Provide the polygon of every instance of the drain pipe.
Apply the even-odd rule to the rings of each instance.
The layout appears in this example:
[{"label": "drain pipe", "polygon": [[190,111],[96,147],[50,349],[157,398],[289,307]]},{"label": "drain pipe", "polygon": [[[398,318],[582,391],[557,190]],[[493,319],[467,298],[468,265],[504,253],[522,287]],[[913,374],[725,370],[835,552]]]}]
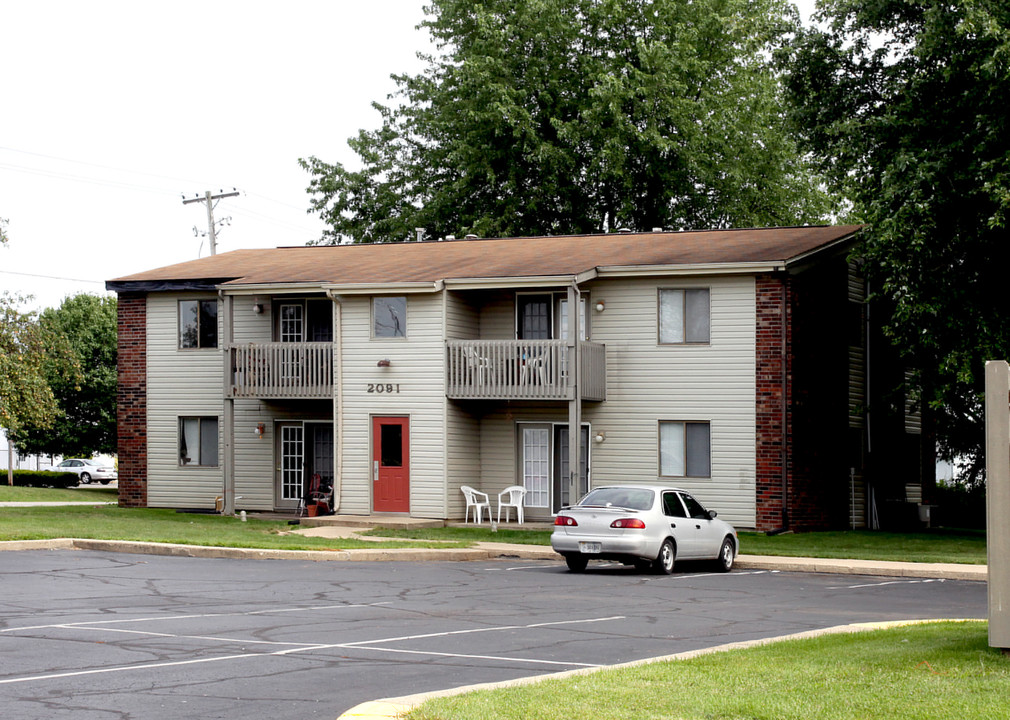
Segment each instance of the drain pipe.
[{"label": "drain pipe", "polygon": [[334,385],[333,402],[333,411],[334,421],[337,425],[336,436],[336,455],[334,471],[333,496],[332,512],[337,513],[340,508],[342,491],[343,443],[343,399],[342,376],[342,301],[340,297],[327,289],[326,294],[334,304],[333,323],[334,344],[333,381]]},{"label": "drain pipe", "polygon": [[781,413],[782,435],[781,451],[782,493],[782,507],[781,528],[783,533],[789,529],[789,513],[788,509],[789,495],[788,461],[789,457],[788,426],[789,387],[788,382],[788,361],[789,355],[787,345],[788,333],[787,329],[788,315],[788,290],[787,286],[788,276],[784,275],[782,285],[781,324],[781,374],[782,402]]}]

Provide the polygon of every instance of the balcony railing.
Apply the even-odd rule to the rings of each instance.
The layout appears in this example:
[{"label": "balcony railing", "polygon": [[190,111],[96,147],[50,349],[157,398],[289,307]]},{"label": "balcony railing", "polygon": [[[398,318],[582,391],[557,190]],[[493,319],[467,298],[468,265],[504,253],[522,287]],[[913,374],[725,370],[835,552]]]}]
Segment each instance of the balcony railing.
[{"label": "balcony railing", "polygon": [[[446,344],[447,358],[447,397],[454,399],[525,399],[570,400],[574,396],[568,380],[568,349],[565,340],[448,340]],[[583,341],[580,345],[581,365],[581,382],[580,395],[583,400],[604,400],[606,396],[606,374],[605,345]]]},{"label": "balcony railing", "polygon": [[270,398],[331,398],[333,393],[333,344],[326,342],[304,343],[279,343],[236,344],[228,348],[230,359],[230,376],[227,390],[229,397]]}]

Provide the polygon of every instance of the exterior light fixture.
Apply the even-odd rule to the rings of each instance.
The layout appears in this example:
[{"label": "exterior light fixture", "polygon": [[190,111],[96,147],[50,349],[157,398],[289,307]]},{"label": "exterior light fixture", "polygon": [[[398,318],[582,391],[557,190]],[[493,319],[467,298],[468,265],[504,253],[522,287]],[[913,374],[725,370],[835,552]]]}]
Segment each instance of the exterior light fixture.
[{"label": "exterior light fixture", "polygon": [[597,444],[601,443],[605,440],[606,436],[604,432],[599,431],[594,435],[594,440]]},{"label": "exterior light fixture", "polygon": [[252,307],[254,314],[262,314],[264,307],[262,302],[257,298],[256,298]]},{"label": "exterior light fixture", "polygon": [[265,424],[261,422],[256,425],[255,432],[258,438],[262,439],[264,435],[265,431]]},{"label": "exterior light fixture", "polygon": [[596,312],[601,313],[605,310],[605,302],[602,300],[597,300],[594,307],[595,307]]},{"label": "exterior light fixture", "polygon": [[377,362],[377,367],[390,367],[392,362],[388,359],[382,359]]}]

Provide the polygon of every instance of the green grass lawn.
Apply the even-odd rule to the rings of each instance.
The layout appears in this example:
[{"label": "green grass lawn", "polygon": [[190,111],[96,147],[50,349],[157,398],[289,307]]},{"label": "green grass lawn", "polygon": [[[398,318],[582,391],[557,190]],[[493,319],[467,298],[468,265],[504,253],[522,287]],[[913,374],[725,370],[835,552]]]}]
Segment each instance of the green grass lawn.
[{"label": "green grass lawn", "polygon": [[430,700],[406,715],[409,720],[557,720],[595,720],[602,717],[615,720],[850,720],[866,718],[877,720],[987,720],[1007,717],[1007,689],[1010,685],[1010,658],[987,646],[987,624],[979,621],[960,623],[934,623],[776,643],[759,647],[545,681],[525,686],[477,692]]},{"label": "green grass lawn", "polygon": [[977,564],[986,564],[986,537],[984,531],[934,529],[927,531],[911,533],[899,533],[879,531],[847,531],[796,533],[768,536],[762,533],[739,533],[742,553],[756,555],[795,556],[827,558]]},{"label": "green grass lawn", "polygon": [[[186,543],[192,544],[295,549],[376,547],[376,542],[355,540],[331,540],[282,535],[292,529],[283,521],[252,520],[242,524],[235,518],[212,515],[180,514],[172,510],[58,507],[54,508],[0,508],[0,540],[68,537]],[[744,554],[785,556],[982,564],[986,562],[985,532],[937,529],[912,533],[853,531],[790,533],[773,536],[751,532],[740,532],[741,549]],[[493,542],[549,546],[550,529],[521,530],[501,524],[494,533],[488,523],[463,527],[400,529],[377,529],[371,532],[387,547],[465,547],[477,542]],[[100,487],[69,489],[46,489],[0,486],[0,501],[93,500],[97,502],[116,500],[116,490]]]},{"label": "green grass lawn", "polygon": [[86,501],[105,502],[116,502],[118,498],[118,489],[99,486],[82,486],[77,488],[57,489],[13,486],[9,486],[5,484],[0,484],[0,502],[53,502],[57,501],[76,502]]},{"label": "green grass lawn", "polygon": [[[986,564],[986,541],[984,532],[945,530],[939,529],[915,533],[894,533],[878,531],[853,531],[790,533],[773,536],[752,532],[739,532],[741,551],[746,554],[803,557],[839,558],[975,564]],[[496,533],[487,526],[479,527],[472,525],[468,527],[401,529],[375,529],[371,534],[384,537],[411,538],[431,540],[446,539],[465,541],[499,542],[538,545],[550,545],[550,530],[515,530],[500,526]]]},{"label": "green grass lawn", "polygon": [[[67,506],[63,507],[34,507],[0,508],[0,540],[20,540],[66,538],[120,540],[247,548],[302,550],[331,550],[379,547],[377,543],[366,540],[313,538],[288,533],[293,528],[283,521],[270,521],[251,518],[245,523],[238,518],[217,515],[180,513],[169,509],[130,509],[113,506]],[[380,547],[462,547],[467,543],[432,543],[424,541],[391,540]]]}]

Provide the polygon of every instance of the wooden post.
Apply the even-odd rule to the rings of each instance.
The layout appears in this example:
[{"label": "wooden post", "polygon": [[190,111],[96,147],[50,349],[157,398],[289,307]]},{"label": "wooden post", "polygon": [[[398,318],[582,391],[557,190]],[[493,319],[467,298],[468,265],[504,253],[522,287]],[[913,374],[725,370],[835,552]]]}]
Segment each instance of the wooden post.
[{"label": "wooden post", "polygon": [[986,487],[989,645],[1007,652],[1010,648],[1010,365],[1005,361],[987,361],[985,370]]}]

